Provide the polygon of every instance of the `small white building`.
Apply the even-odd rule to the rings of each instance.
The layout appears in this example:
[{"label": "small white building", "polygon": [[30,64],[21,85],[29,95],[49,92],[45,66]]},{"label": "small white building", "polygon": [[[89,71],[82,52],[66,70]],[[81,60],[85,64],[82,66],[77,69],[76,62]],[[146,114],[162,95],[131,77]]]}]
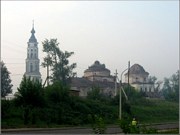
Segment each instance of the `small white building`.
[{"label": "small white building", "polygon": [[[138,64],[134,64],[134,65],[130,67],[129,76],[129,81],[130,85],[134,87],[136,89],[140,91],[147,92],[154,92],[155,86],[154,88],[154,83],[152,82],[148,79],[149,73],[145,71],[143,67],[142,66]],[[128,73],[126,73],[125,76],[125,82],[128,83]]]},{"label": "small white building", "polygon": [[6,97],[5,95],[5,100],[11,100],[15,98],[14,94],[13,93],[9,93]]}]

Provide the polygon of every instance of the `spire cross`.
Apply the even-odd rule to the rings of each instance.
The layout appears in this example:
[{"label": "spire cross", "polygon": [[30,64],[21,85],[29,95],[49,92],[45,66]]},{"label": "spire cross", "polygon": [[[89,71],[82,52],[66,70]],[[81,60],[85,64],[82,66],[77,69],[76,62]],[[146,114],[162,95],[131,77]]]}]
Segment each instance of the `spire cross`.
[{"label": "spire cross", "polygon": [[34,27],[34,19],[33,21],[33,29]]}]

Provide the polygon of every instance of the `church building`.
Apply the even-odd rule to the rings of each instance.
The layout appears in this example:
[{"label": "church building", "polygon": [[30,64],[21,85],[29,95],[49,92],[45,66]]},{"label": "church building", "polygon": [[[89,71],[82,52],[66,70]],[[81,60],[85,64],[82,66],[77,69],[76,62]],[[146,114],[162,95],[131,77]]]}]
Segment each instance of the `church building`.
[{"label": "church building", "polygon": [[26,77],[30,77],[31,80],[37,80],[41,81],[41,75],[39,69],[39,65],[40,61],[38,57],[38,44],[37,40],[35,36],[34,23],[31,31],[31,36],[27,44],[28,44],[27,49],[26,67],[25,77],[26,75]]},{"label": "church building", "polygon": [[[130,67],[129,76],[129,81],[130,85],[137,89],[138,91],[149,92],[154,92],[154,83],[150,81],[148,77],[149,77],[149,73],[145,71],[143,67],[142,66],[138,64],[134,64],[134,65]],[[125,76],[125,82],[128,83],[128,73],[126,73]]]},{"label": "church building", "polygon": [[74,78],[71,79],[71,88],[79,91],[79,96],[82,97],[86,97],[91,90],[92,90],[92,87],[98,87],[100,88],[100,92],[103,94],[113,97],[115,93],[115,77],[110,74],[110,70],[106,68],[105,64],[102,64],[98,61],[96,61],[84,71],[84,76],[79,78],[78,77]]}]

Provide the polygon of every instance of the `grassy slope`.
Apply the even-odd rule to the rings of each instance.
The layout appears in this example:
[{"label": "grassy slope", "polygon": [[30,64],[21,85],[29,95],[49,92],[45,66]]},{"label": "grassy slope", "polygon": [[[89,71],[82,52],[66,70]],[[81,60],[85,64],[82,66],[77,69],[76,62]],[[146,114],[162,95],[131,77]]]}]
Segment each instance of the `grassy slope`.
[{"label": "grassy slope", "polygon": [[154,123],[171,122],[179,121],[179,105],[178,103],[170,102],[163,100],[154,99],[150,99],[144,102],[138,103],[132,105],[132,110],[133,114],[137,117],[140,123]]}]

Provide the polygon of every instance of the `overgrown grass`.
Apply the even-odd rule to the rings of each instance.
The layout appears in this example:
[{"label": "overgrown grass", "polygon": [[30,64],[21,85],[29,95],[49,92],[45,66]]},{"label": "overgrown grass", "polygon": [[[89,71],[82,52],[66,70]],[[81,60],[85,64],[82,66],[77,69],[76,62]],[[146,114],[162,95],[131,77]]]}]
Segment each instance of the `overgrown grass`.
[{"label": "overgrown grass", "polygon": [[179,129],[170,129],[172,130],[163,131],[159,131],[158,134],[179,134]]},{"label": "overgrown grass", "polygon": [[146,99],[146,100],[133,104],[132,104],[131,108],[133,113],[137,118],[140,123],[155,123],[172,122],[179,121],[179,104],[175,102],[169,102],[164,100],[156,99]]},{"label": "overgrown grass", "polygon": [[[67,109],[67,106],[64,106],[65,111],[62,119],[63,121],[64,117],[69,117],[68,119],[68,123],[66,122],[59,124],[56,122],[50,122],[48,125],[44,120],[44,116],[50,117],[55,115],[58,111],[54,111],[54,113],[48,113],[45,109],[43,112],[45,113],[39,113],[36,115],[40,115],[38,119],[36,119],[36,124],[32,125],[31,122],[27,125],[25,125],[24,126],[22,117],[23,113],[21,108],[15,107],[7,101],[7,104],[3,104],[2,112],[3,116],[1,122],[2,128],[14,128],[35,127],[45,127],[43,128],[50,127],[62,127],[66,125],[71,121],[76,124],[69,124],[69,126],[84,126],[90,124],[87,120],[88,113],[91,114],[95,114],[100,116],[103,117],[106,124],[116,124],[117,118],[118,120],[119,106],[116,104],[104,104],[103,102],[90,100],[83,100],[77,99],[72,102],[72,109],[70,110]],[[162,123],[175,122],[179,121],[179,104],[174,102],[169,102],[164,100],[154,99],[139,99],[134,102],[130,102],[132,116],[135,116],[140,124]],[[123,113],[121,114],[125,117],[125,111],[124,113],[125,108],[122,108]],[[62,106],[59,108],[63,108],[63,106]],[[66,113],[70,114],[72,115],[66,115],[68,114]]]}]

